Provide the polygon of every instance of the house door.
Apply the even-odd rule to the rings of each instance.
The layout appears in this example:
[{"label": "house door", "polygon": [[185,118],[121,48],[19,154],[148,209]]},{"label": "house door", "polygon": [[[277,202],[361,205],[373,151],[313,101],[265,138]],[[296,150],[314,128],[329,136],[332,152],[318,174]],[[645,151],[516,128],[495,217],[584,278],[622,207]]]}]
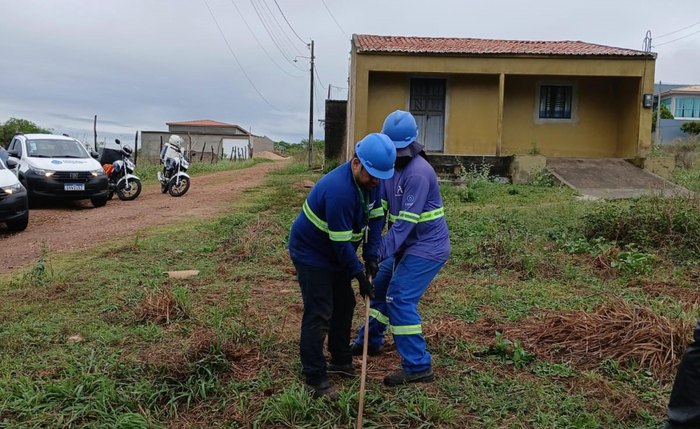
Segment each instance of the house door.
[{"label": "house door", "polygon": [[426,151],[439,152],[443,152],[444,148],[445,99],[446,89],[446,83],[445,79],[435,79],[418,78],[411,79],[410,98],[410,111],[415,117],[419,130],[418,141],[425,146]]}]

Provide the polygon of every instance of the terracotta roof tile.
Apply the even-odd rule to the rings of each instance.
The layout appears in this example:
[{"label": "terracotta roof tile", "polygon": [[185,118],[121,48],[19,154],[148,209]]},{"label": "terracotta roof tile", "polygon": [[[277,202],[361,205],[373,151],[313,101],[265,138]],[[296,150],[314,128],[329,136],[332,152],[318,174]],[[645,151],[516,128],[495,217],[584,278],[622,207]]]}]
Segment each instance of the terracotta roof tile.
[{"label": "terracotta roof tile", "polygon": [[355,35],[354,40],[358,53],[370,53],[374,52],[393,53],[405,53],[451,55],[543,55],[600,56],[630,56],[655,58],[655,54],[642,51],[607,46],[577,41],[535,41],[458,38],[409,37],[397,36]]},{"label": "terracotta roof tile", "polygon": [[165,125],[186,126],[198,126],[207,127],[205,126],[214,127],[234,127],[241,128],[237,126],[237,125],[210,120],[206,119],[207,120],[199,120],[179,122],[169,122]]}]

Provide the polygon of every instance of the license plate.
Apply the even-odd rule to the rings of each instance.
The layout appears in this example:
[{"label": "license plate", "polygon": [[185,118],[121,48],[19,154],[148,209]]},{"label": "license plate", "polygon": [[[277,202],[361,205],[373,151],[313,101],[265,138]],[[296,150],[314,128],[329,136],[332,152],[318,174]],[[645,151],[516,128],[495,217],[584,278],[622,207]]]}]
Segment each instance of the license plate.
[{"label": "license plate", "polygon": [[69,184],[64,184],[64,190],[67,191],[84,191],[85,189],[85,185],[83,184],[75,184],[67,183]]}]

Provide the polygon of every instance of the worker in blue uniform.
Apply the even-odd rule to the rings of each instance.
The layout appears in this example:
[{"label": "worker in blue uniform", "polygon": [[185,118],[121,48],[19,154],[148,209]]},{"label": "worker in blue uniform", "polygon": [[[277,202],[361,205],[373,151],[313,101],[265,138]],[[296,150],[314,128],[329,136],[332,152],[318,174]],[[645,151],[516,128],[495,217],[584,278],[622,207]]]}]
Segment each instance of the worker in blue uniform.
[{"label": "worker in blue uniform", "polygon": [[[292,225],[288,244],[290,256],[296,268],[304,305],[300,341],[300,355],[303,373],[307,387],[315,397],[337,398],[337,392],[328,379],[328,372],[351,376],[355,375],[350,344],[352,317],[356,301],[350,284],[353,278],[358,281],[360,294],[364,297],[372,294],[372,285],[357,254],[357,249],[362,243],[364,264],[372,267],[377,265],[384,213],[380,200],[377,186],[381,179],[388,179],[393,175],[396,150],[391,140],[383,134],[375,133],[366,136],[356,144],[353,158],[330,172],[318,181],[309,194],[300,213]],[[326,335],[331,359],[328,365],[324,359],[323,346]]]},{"label": "worker in blue uniform", "polygon": [[[388,217],[389,228],[381,243],[379,260],[381,264],[374,280],[374,297],[371,302],[368,347],[368,355],[381,354],[385,332],[389,329],[393,335],[396,347],[402,358],[401,369],[384,377],[384,383],[391,386],[413,382],[430,382],[434,380],[430,354],[426,349],[418,307],[418,303],[431,282],[446,262],[450,253],[449,237],[442,201],[435,171],[428,162],[422,144],[416,141],[418,130],[415,118],[408,112],[398,110],[388,115],[381,131],[392,140],[397,150],[396,170],[392,178],[382,181],[380,195]],[[353,355],[361,354],[365,330],[363,325],[352,345]]]},{"label": "worker in blue uniform", "polygon": [[670,396],[667,412],[668,419],[663,429],[681,429],[700,428],[700,320],[698,320],[694,329],[693,342],[688,346],[684,352],[675,377]]}]

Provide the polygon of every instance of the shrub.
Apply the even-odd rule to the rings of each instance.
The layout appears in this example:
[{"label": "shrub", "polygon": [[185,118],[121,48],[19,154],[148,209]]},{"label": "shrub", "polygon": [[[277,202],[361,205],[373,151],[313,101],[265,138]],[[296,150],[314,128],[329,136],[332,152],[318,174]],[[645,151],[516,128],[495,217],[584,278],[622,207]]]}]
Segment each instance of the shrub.
[{"label": "shrub", "polygon": [[628,202],[609,202],[598,205],[583,217],[583,234],[589,239],[599,237],[612,241],[616,241],[621,245],[639,244],[641,250],[650,250],[654,249],[667,252],[673,259],[691,261],[700,257],[700,200],[694,198],[680,197],[667,198],[655,197],[644,197]]}]

